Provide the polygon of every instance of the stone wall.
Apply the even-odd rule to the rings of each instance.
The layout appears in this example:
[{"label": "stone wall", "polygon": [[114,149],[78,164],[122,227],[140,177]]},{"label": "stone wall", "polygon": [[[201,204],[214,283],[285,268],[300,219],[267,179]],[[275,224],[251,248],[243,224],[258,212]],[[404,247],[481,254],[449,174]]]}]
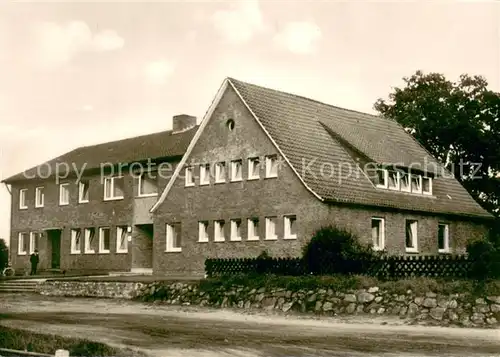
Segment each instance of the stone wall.
[{"label": "stone wall", "polygon": [[439,325],[455,325],[468,327],[481,326],[500,327],[500,296],[477,297],[468,293],[456,294],[439,294],[432,292],[417,294],[409,290],[404,294],[394,294],[375,286],[367,289],[353,290],[341,292],[330,289],[300,290],[292,291],[281,288],[265,289],[267,288],[252,289],[242,286],[236,286],[229,288],[214,287],[201,290],[199,283],[165,282],[148,284],[128,282],[116,282],[48,281],[40,285],[40,293],[44,295],[100,297],[132,299],[136,298],[161,304],[178,305],[193,305],[226,308],[253,309],[262,309],[287,313],[291,312],[310,313],[329,316],[355,314],[395,316],[413,321]]}]

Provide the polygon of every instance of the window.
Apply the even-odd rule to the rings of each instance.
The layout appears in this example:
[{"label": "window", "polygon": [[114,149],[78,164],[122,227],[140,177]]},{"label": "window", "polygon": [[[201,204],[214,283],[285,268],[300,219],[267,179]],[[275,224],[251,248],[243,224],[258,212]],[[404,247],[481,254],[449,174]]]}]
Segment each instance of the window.
[{"label": "window", "polygon": [[193,167],[186,167],[185,170],[185,185],[186,187],[190,186],[194,186],[195,184],[194,172]]},{"label": "window", "polygon": [[116,252],[119,253],[127,253],[128,251],[128,227],[126,226],[118,226],[116,229]]},{"label": "window", "polygon": [[95,253],[94,246],[95,229],[93,228],[86,228],[85,231],[84,251],[84,253],[90,254]]},{"label": "window", "polygon": [[69,203],[69,183],[63,183],[59,185],[59,205],[68,205]]},{"label": "window", "polygon": [[259,240],[259,219],[255,217],[253,218],[248,219],[248,238],[246,238],[250,241],[255,241]]},{"label": "window", "polygon": [[25,232],[20,232],[18,238],[18,255],[26,255],[28,250],[28,245],[29,233]]},{"label": "window", "polygon": [[294,215],[292,216],[285,216],[284,219],[284,239],[296,239],[297,237],[296,216]]},{"label": "window", "polygon": [[376,250],[382,250],[384,249],[385,241],[385,223],[383,218],[372,218],[371,222],[372,232],[372,239],[373,249]]},{"label": "window", "polygon": [[409,174],[401,172],[399,174],[400,187],[401,191],[409,192],[411,191],[410,182],[410,178]]},{"label": "window", "polygon": [[124,181],[123,177],[115,176],[117,177],[113,177],[105,178],[104,185],[104,200],[109,200],[124,199]]},{"label": "window", "polygon": [[210,184],[210,164],[204,164],[200,166],[200,185],[206,185]]},{"label": "window", "polygon": [[229,130],[229,131],[233,131],[234,129],[235,123],[233,119],[229,119],[226,121],[226,125]]},{"label": "window", "polygon": [[35,192],[35,207],[43,207],[44,205],[44,187],[36,187]]},{"label": "window", "polygon": [[411,189],[412,193],[422,193],[422,189],[421,176],[419,175],[412,174],[411,177]]},{"label": "window", "polygon": [[276,224],[277,218],[275,217],[266,217],[266,234],[265,239],[268,240],[275,240],[277,239],[276,228]]},{"label": "window", "polygon": [[383,169],[377,169],[376,182],[376,186],[379,187],[383,188],[387,188],[388,182],[387,184],[388,180],[387,178],[388,174],[387,170]]},{"label": "window", "polygon": [[110,228],[106,227],[102,227],[99,231],[99,253],[110,253]]},{"label": "window", "polygon": [[423,194],[426,194],[431,195],[432,193],[432,179],[428,177],[422,177],[422,190]]},{"label": "window", "polygon": [[449,226],[448,224],[440,223],[438,226],[438,252],[441,253],[447,253],[450,251],[449,240]]},{"label": "window", "polygon": [[182,248],[181,247],[181,234],[180,223],[177,223],[173,224],[167,224],[166,227],[166,251],[169,252],[181,252]]},{"label": "window", "polygon": [[268,178],[273,177],[277,177],[278,171],[277,159],[277,155],[271,155],[266,157],[266,177]]},{"label": "window", "polygon": [[206,221],[200,221],[199,223],[198,221],[199,231],[199,242],[207,242],[209,241],[208,230],[208,222]]},{"label": "window", "polygon": [[71,229],[71,254],[80,254],[81,252],[81,230],[79,229]]},{"label": "window", "polygon": [[29,250],[30,254],[34,253],[35,250],[38,250],[40,242],[41,236],[42,234],[39,232],[31,232],[30,235],[30,243]]},{"label": "window", "polygon": [[89,202],[89,181],[87,180],[83,180],[79,182],[79,197],[78,202],[81,203],[85,203]]},{"label": "window", "polygon": [[241,181],[242,179],[242,160],[235,160],[231,162],[231,181]]},{"label": "window", "polygon": [[406,223],[406,252],[418,252],[417,237],[418,239],[417,233],[418,235],[418,222],[415,220],[407,220]]},{"label": "window", "polygon": [[27,193],[27,189],[20,189],[19,192],[19,208],[22,209],[26,209],[28,208],[27,203],[26,197]]},{"label": "window", "polygon": [[224,220],[218,220],[214,222],[214,241],[217,242],[221,242],[225,241],[224,232],[224,228],[225,224]]},{"label": "window", "polygon": [[260,175],[260,162],[259,158],[251,158],[249,159],[248,160],[248,179],[259,179]]},{"label": "window", "polygon": [[216,164],[215,169],[215,181],[216,183],[220,183],[225,182],[225,175],[226,177],[225,170],[225,164],[224,162],[220,162]]},{"label": "window", "polygon": [[155,196],[158,194],[157,177],[155,172],[146,172],[141,174],[138,178],[138,196],[144,197],[145,196]]},{"label": "window", "polygon": [[230,240],[233,241],[241,241],[241,219],[232,219],[231,222],[231,231]]},{"label": "window", "polygon": [[400,189],[399,178],[398,172],[394,171],[388,171],[387,179],[388,183],[388,188],[392,190],[398,190]]}]

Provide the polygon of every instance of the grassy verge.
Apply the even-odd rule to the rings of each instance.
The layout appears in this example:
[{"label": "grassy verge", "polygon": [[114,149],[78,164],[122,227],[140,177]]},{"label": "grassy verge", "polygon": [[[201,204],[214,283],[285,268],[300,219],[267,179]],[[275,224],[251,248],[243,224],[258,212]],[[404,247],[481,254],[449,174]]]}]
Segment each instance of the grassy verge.
[{"label": "grassy verge", "polygon": [[220,288],[226,288],[232,286],[243,286],[257,289],[262,287],[271,288],[283,288],[294,291],[298,290],[327,289],[332,289],[338,291],[354,290],[376,286],[391,293],[398,294],[404,294],[407,290],[411,290],[416,294],[424,294],[430,291],[443,294],[464,293],[468,292],[474,295],[500,295],[500,280],[495,280],[487,282],[478,282],[467,280],[450,280],[426,278],[418,278],[390,281],[380,281],[374,278],[363,276],[300,276],[296,277],[288,276],[260,275],[235,275],[229,276],[200,280],[200,290],[209,291]]},{"label": "grassy verge", "polygon": [[129,350],[123,350],[114,348],[104,344],[83,339],[66,338],[53,335],[35,333],[28,331],[0,326],[0,348],[4,348],[9,349],[41,353],[54,355],[57,349],[65,349],[70,352],[70,356],[93,357],[117,356],[130,357],[140,357],[139,353]]}]

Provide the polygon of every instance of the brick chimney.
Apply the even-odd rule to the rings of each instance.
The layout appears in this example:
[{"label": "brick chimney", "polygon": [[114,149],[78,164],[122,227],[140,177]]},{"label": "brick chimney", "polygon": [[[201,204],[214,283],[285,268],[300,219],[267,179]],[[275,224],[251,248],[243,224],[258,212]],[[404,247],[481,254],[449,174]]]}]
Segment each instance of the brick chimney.
[{"label": "brick chimney", "polygon": [[191,116],[186,114],[179,114],[181,115],[177,115],[173,116],[172,123],[172,134],[173,134],[185,131],[192,128],[196,125],[197,119],[195,116]]}]

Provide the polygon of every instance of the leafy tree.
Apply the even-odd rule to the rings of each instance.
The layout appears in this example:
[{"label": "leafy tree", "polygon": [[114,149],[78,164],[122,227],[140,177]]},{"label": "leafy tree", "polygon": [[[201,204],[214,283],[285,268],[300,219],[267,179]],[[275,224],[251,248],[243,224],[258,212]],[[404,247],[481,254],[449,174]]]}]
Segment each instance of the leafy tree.
[{"label": "leafy tree", "polygon": [[388,100],[379,99],[373,107],[381,114],[398,122],[422,144],[428,151],[442,162],[484,208],[499,217],[500,178],[500,94],[488,89],[488,83],[483,77],[463,75],[455,82],[449,81],[442,74],[417,72],[410,77],[402,78],[405,84],[403,88],[396,88],[388,95]]},{"label": "leafy tree", "polygon": [[8,248],[4,239],[0,239],[0,275],[3,270],[8,265],[8,261],[9,253]]}]

